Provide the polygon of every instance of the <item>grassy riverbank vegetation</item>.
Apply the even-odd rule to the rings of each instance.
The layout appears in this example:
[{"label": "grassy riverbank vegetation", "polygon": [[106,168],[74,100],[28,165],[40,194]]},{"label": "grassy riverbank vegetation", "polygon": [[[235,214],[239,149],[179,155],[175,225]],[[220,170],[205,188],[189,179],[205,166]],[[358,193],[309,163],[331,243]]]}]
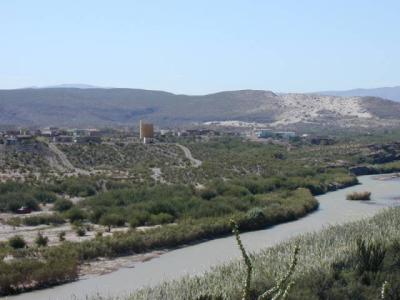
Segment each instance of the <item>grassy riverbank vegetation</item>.
[{"label": "grassy riverbank vegetation", "polygon": [[400,172],[400,161],[392,161],[394,162],[383,163],[385,164],[372,165],[372,167],[375,171],[377,174],[382,173],[389,173]]},{"label": "grassy riverbank vegetation", "polygon": [[69,248],[63,247],[48,247],[34,248],[18,247],[15,249],[8,245],[2,245],[0,250],[2,254],[7,253],[8,257],[12,256],[12,259],[0,259],[0,295],[7,295],[29,290],[34,289],[47,287],[76,279],[78,275],[78,265],[77,253]]},{"label": "grassy riverbank vegetation", "polygon": [[[305,187],[311,187],[312,183],[301,181],[282,181],[252,180],[248,179],[242,182],[228,183],[221,181],[215,182],[204,188],[197,189],[192,186],[176,185],[159,185],[150,187],[128,188],[110,191],[88,198],[78,205],[87,212],[88,218],[92,223],[102,223],[106,217],[112,215],[116,223],[124,224],[128,223],[133,227],[148,225],[153,225],[199,219],[207,217],[219,218],[238,213],[245,213],[254,208],[267,211],[273,211],[275,206],[285,211],[296,204],[301,207],[310,202],[312,208],[315,200]],[[310,210],[306,209],[303,213]]]},{"label": "grassy riverbank vegetation", "polygon": [[[65,242],[58,246],[50,247],[40,247],[32,246],[28,248],[24,245],[21,249],[14,249],[8,243],[0,246],[0,258],[4,259],[7,255],[11,255],[15,258],[8,262],[3,262],[8,266],[0,270],[0,293],[4,295],[27,289],[53,285],[77,277],[76,268],[81,262],[99,257],[112,257],[136,253],[142,253],[150,250],[176,247],[185,244],[231,234],[230,218],[235,218],[241,231],[259,229],[282,222],[297,219],[318,206],[317,202],[307,189],[299,189],[284,194],[276,194],[272,196],[264,196],[257,200],[260,206],[246,211],[240,211],[217,217],[184,218],[177,223],[144,231],[132,230],[125,233],[115,233],[111,236],[99,236],[92,240],[79,243]],[[52,253],[61,253],[69,256],[61,262],[53,259]],[[27,277],[23,272],[30,272],[30,268],[37,270]]]},{"label": "grassy riverbank vegetation", "polygon": [[[343,225],[330,227],[319,233],[307,234],[276,246],[251,255],[251,259],[253,267],[252,294],[257,295],[271,288],[275,283],[274,278],[286,273],[288,259],[292,254],[293,249],[298,245],[300,249],[296,269],[292,276],[294,283],[291,288],[288,299],[375,299],[379,299],[382,285],[386,281],[390,282],[386,299],[399,299],[400,291],[399,247],[400,243],[400,236],[398,230],[400,223],[400,208],[391,208],[371,218]],[[221,299],[240,300],[242,295],[242,285],[246,272],[246,267],[243,262],[238,260],[226,265],[215,267],[203,276],[189,277],[166,283],[153,288],[143,289],[126,298],[130,300],[160,299],[195,299],[202,295],[214,295],[206,299]]]}]

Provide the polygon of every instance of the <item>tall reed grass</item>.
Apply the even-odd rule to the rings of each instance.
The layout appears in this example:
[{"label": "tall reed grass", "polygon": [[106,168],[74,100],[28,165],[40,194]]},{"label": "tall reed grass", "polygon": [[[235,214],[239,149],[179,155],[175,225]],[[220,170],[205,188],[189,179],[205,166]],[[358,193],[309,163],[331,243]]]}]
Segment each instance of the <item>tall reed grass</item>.
[{"label": "tall reed grass", "polygon": [[[356,256],[360,237],[368,241],[373,241],[387,245],[400,237],[398,229],[400,225],[400,208],[391,208],[385,210],[374,217],[355,222],[329,227],[320,232],[306,234],[270,248],[265,249],[258,253],[249,253],[252,263],[252,283],[251,294],[256,295],[275,286],[275,279],[288,271],[288,259],[293,254],[293,250],[298,244],[301,250],[298,256],[296,271],[292,276],[292,280],[296,281],[313,274],[328,272],[334,263],[352,261]],[[235,260],[231,262],[214,268],[202,276],[185,277],[181,279],[163,283],[155,287],[142,289],[125,298],[129,300],[139,300],[148,299],[161,300],[172,299],[176,300],[195,299],[204,295],[219,295],[220,299],[241,300],[243,295],[243,278],[246,278],[246,264],[241,260]]]}]

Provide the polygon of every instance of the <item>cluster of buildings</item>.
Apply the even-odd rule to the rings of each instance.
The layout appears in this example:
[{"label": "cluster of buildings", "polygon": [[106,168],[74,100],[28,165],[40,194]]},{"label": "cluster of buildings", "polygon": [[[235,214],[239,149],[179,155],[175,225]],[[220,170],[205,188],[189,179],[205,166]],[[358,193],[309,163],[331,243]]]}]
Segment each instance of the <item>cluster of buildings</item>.
[{"label": "cluster of buildings", "polygon": [[40,131],[40,136],[48,137],[52,142],[59,143],[101,143],[101,138],[103,135],[102,131],[93,128],[89,129],[59,129],[55,127],[52,127],[47,130]]},{"label": "cluster of buildings", "polygon": [[33,142],[36,137],[41,137],[48,138],[50,142],[69,143],[101,143],[102,131],[95,129],[61,129],[57,127],[47,127],[49,128],[31,130],[27,129],[13,129],[0,131],[0,144],[3,144],[7,146],[18,146],[19,149],[24,146],[28,147]]},{"label": "cluster of buildings", "polygon": [[226,135],[238,135],[238,133],[232,132],[223,132],[211,129],[193,129],[177,130],[163,129],[161,130],[160,131],[160,135],[162,136],[166,136],[187,137],[206,137],[219,136],[223,134]]},{"label": "cluster of buildings", "polygon": [[0,131],[0,141],[1,151],[11,150],[15,150],[18,152],[32,152],[36,146],[34,142],[35,141],[34,137],[34,133],[28,130],[24,129],[11,129],[5,130]]},{"label": "cluster of buildings", "polygon": [[296,137],[296,133],[292,131],[274,131],[271,129],[259,129],[254,132],[256,137],[259,138],[273,138],[284,139],[288,139]]},{"label": "cluster of buildings", "polygon": [[139,133],[132,128],[122,130],[114,129],[105,129],[89,128],[81,129],[77,128],[69,129],[54,127],[50,127],[32,130],[26,129],[13,129],[0,131],[0,144],[11,145],[17,145],[22,149],[37,137],[47,138],[49,142],[60,143],[74,143],[83,144],[92,143],[97,144],[102,142],[102,140],[109,140],[118,139],[126,137],[136,141],[146,144],[154,143],[158,139],[162,140],[166,137],[187,137],[199,139],[206,139],[219,136],[238,136],[243,134],[261,139],[274,139],[289,140],[295,138],[299,138],[307,141],[313,144],[330,144],[334,142],[332,139],[325,137],[320,137],[304,135],[299,136],[293,131],[278,131],[266,128],[257,129],[245,132],[221,130],[206,128],[168,129],[161,129],[156,131],[153,123],[139,121]]},{"label": "cluster of buildings", "polygon": [[202,138],[206,138],[220,136],[224,135],[225,136],[239,136],[240,134],[239,132],[229,131],[222,131],[211,129],[200,128],[182,129],[162,129],[155,131],[153,123],[147,123],[140,121],[139,131],[140,133],[140,141],[146,144],[154,142],[156,138],[163,137],[183,137]]},{"label": "cluster of buildings", "polygon": [[298,135],[292,131],[274,131],[271,129],[259,129],[254,131],[254,135],[260,139],[280,139],[287,140],[297,138],[304,142],[306,142],[315,145],[331,145],[335,143],[335,139],[331,137],[327,136],[323,136],[310,134],[306,134]]}]

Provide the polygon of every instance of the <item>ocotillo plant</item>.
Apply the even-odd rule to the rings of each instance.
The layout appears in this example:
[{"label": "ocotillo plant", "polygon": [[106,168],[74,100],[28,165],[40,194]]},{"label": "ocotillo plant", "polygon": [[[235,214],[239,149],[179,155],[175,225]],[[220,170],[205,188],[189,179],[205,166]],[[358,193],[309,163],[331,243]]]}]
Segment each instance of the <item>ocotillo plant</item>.
[{"label": "ocotillo plant", "polygon": [[250,296],[251,282],[253,267],[250,259],[242,243],[237,223],[235,221],[231,220],[231,224],[233,232],[235,235],[236,241],[240,250],[246,266],[246,276],[243,289],[242,300],[250,300]]},{"label": "ocotillo plant", "polygon": [[275,286],[270,289],[257,298],[259,299],[257,300],[268,300],[266,299],[279,300],[277,299],[283,300],[287,298],[289,294],[289,291],[294,282],[291,278],[295,270],[296,266],[298,262],[298,254],[300,249],[298,245],[295,246],[293,258],[289,268],[288,272],[277,281]]},{"label": "ocotillo plant", "polygon": [[389,289],[389,285],[388,281],[385,281],[382,286],[381,291],[381,299],[384,300],[385,300],[387,295],[388,295]]},{"label": "ocotillo plant", "polygon": [[[289,291],[294,282],[291,278],[294,272],[298,262],[299,246],[297,245],[294,250],[293,258],[287,273],[277,280],[275,286],[265,292],[258,297],[258,300],[282,300],[286,299],[289,294]],[[231,219],[231,223],[236,240],[246,266],[246,276],[243,289],[242,296],[242,300],[251,300],[251,283],[253,268],[251,261],[244,247],[240,237],[240,234],[237,223]]]}]

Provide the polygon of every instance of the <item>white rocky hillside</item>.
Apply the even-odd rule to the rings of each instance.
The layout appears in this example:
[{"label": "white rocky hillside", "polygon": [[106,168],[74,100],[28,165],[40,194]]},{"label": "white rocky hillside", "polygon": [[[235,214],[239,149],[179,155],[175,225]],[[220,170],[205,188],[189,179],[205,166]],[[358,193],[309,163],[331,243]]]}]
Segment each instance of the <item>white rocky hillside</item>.
[{"label": "white rocky hillside", "polygon": [[[348,97],[330,96],[311,94],[298,94],[291,93],[287,94],[276,94],[272,96],[268,93],[263,100],[258,99],[258,103],[257,107],[248,106],[242,113],[249,117],[236,120],[216,120],[205,122],[206,125],[216,125],[228,127],[258,127],[262,126],[283,127],[292,127],[298,124],[307,124],[311,126],[360,127],[393,126],[398,126],[400,123],[400,105],[394,102],[378,98],[368,97]],[[265,121],[261,118],[265,114],[273,117]],[[255,114],[258,118],[252,118]]]},{"label": "white rocky hillside", "polygon": [[277,120],[271,124],[272,126],[283,125],[306,122],[312,122],[323,118],[340,120],[341,119],[350,119],[354,118],[361,119],[371,119],[375,116],[363,106],[363,100],[359,97],[345,97],[325,96],[301,94],[284,94],[280,96],[280,109],[282,112],[277,116]]}]

